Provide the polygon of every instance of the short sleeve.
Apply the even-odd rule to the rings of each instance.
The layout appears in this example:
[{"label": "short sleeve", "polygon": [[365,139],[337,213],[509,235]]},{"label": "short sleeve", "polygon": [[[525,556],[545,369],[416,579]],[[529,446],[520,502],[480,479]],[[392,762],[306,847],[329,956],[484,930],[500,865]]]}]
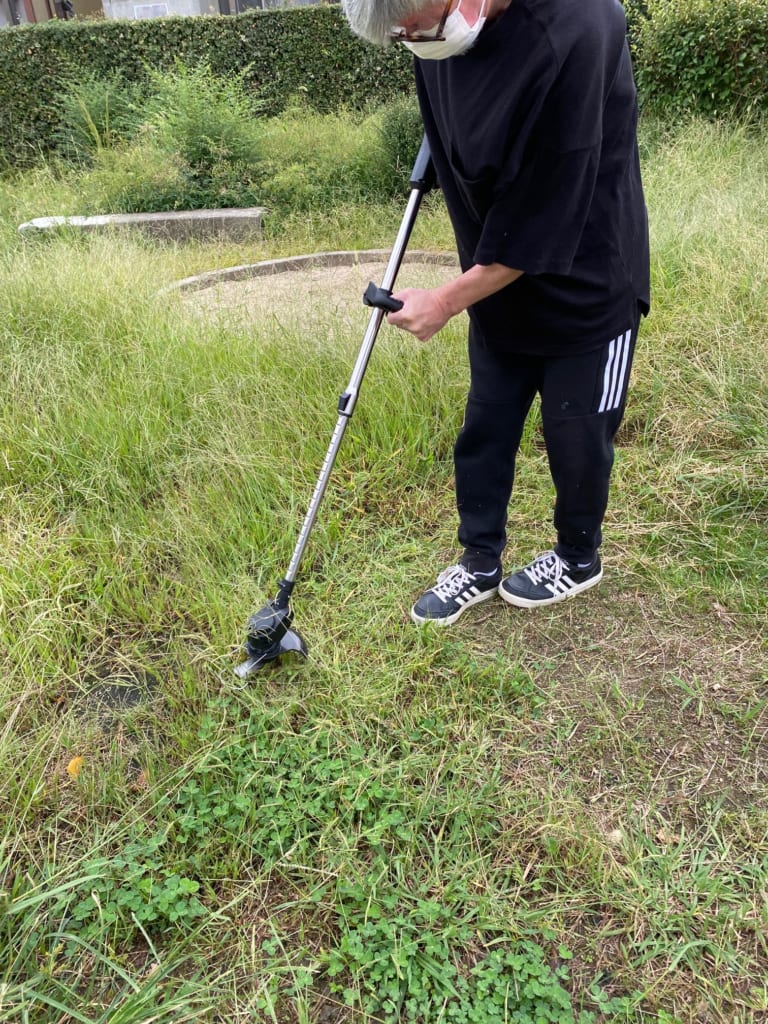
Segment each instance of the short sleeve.
[{"label": "short sleeve", "polygon": [[584,228],[590,211],[599,167],[599,148],[595,146],[566,152],[540,147],[514,178],[496,196],[486,215],[474,259],[479,264],[501,263],[530,274],[568,274],[580,245]]},{"label": "short sleeve", "polygon": [[477,263],[499,262],[531,274],[568,274],[579,249],[596,186],[600,165],[604,102],[611,75],[604,36],[575,25],[575,33],[565,49],[552,55],[558,66],[540,106],[539,115],[527,139],[516,139],[511,152],[521,155],[500,169],[474,255]]}]

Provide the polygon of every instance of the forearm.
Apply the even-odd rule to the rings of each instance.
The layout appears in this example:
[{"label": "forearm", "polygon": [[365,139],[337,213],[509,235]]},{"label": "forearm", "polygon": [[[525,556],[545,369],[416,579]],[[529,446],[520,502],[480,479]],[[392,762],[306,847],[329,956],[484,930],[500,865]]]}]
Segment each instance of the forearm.
[{"label": "forearm", "polygon": [[444,306],[451,318],[475,303],[497,292],[522,276],[524,272],[498,263],[486,265],[476,264],[463,274],[434,289],[437,300]]},{"label": "forearm", "polygon": [[498,264],[472,266],[469,270],[445,284],[433,289],[404,289],[395,293],[393,297],[403,302],[402,310],[387,314],[387,321],[394,326],[409,331],[422,341],[427,341],[453,317],[474,303],[495,293],[521,276],[523,272]]}]

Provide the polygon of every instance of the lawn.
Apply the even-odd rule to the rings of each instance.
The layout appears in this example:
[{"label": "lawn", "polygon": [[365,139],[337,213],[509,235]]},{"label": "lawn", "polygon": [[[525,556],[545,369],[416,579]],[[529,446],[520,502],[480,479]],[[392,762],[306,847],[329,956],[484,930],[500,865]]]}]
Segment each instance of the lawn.
[{"label": "lawn", "polygon": [[[73,211],[79,185],[48,168],[0,180],[0,487],[0,758],[0,1022],[170,1022],[581,1022],[745,1024],[768,1016],[768,650],[766,645],[768,540],[768,131],[762,126],[693,124],[642,127],[642,157],[652,228],[654,308],[642,331],[604,536],[605,581],[580,599],[533,614],[488,601],[448,630],[418,630],[407,616],[411,602],[456,555],[451,452],[463,412],[466,366],[462,321],[453,322],[427,346],[383,328],[299,577],[293,605],[310,660],[271,668],[244,683],[234,675],[249,615],[271,597],[287,567],[361,339],[342,324],[317,345],[295,323],[203,320],[162,286],[199,271],[295,253],[390,246],[403,204],[336,202],[281,215],[258,244],[165,246],[127,237],[20,240],[15,226],[31,217]],[[509,523],[508,569],[551,545],[551,488],[535,413],[526,432]],[[450,251],[452,235],[438,194],[418,219],[412,247]]]}]

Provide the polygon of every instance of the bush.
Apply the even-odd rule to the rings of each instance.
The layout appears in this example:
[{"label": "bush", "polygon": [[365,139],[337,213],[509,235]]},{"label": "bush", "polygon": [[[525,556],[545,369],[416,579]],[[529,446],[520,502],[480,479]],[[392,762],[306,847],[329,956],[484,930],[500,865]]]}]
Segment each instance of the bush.
[{"label": "bush", "polygon": [[[57,21],[0,31],[0,163],[28,164],[58,148],[90,153],[107,139],[121,138],[129,125],[135,90],[144,90],[153,72],[172,70],[176,58],[189,67],[207,66],[216,77],[229,80],[239,76],[251,95],[260,101],[263,115],[274,116],[299,94],[314,112],[330,113],[343,108],[361,111],[413,93],[412,58],[402,46],[381,50],[352,35],[338,6],[325,4],[220,17],[181,17],[132,21]],[[712,114],[768,107],[768,0],[624,0],[642,103],[663,112],[697,111]],[[72,81],[79,82],[79,97],[72,101]],[[395,166],[403,159],[394,153]]]},{"label": "bush", "polygon": [[190,69],[178,60],[172,73],[151,72],[151,92],[143,107],[142,122],[154,130],[159,146],[178,155],[200,176],[206,176],[214,165],[222,163],[230,165],[256,165],[262,158],[262,142],[256,119],[258,106],[247,93],[242,81],[242,74],[229,79],[214,75],[209,66],[203,65]]},{"label": "bush", "polygon": [[256,118],[255,105],[240,81],[216,78],[208,68],[187,69],[178,60],[172,73],[152,73],[152,90],[130,106],[130,119],[124,119],[120,136],[109,127],[110,122],[104,116],[96,123],[99,112],[106,109],[105,102],[94,114],[90,113],[95,101],[110,95],[104,83],[89,82],[85,94],[92,101],[90,109],[83,100],[83,87],[75,86],[72,93],[65,96],[65,105],[82,115],[82,123],[71,123],[69,149],[82,155],[90,144],[91,167],[82,177],[80,193],[85,213],[127,213],[249,205],[259,202],[261,172],[264,166],[261,123]]},{"label": "bush", "polygon": [[205,70],[191,71],[180,66],[173,75],[155,75],[157,91],[145,101],[142,119],[131,138],[112,147],[102,146],[93,154],[90,168],[80,175],[78,192],[84,213],[130,212],[236,206],[264,205],[277,214],[402,195],[421,134],[415,133],[410,147],[401,139],[406,169],[396,174],[395,157],[382,143],[388,110],[367,116],[345,110],[335,114],[317,115],[299,99],[279,117],[255,119],[236,83],[223,83]]},{"label": "bush", "polygon": [[265,147],[268,153],[262,176],[263,202],[272,209],[297,210],[332,206],[347,202],[372,198],[381,191],[382,167],[383,160],[375,118],[347,110],[319,116],[310,112],[305,101],[296,97],[290,107],[277,118],[269,119],[263,123]]},{"label": "bush", "polygon": [[325,114],[345,106],[361,110],[413,89],[412,58],[404,48],[394,46],[385,51],[365,43],[351,33],[338,6],[321,5],[272,11],[257,11],[235,16],[177,17],[136,21],[50,22],[0,31],[0,160],[29,163],[52,149],[64,115],[63,98],[71,80],[88,74],[104,80],[116,75],[126,83],[146,84],[152,71],[172,71],[175,58],[191,68],[206,64],[215,76],[226,79],[240,76],[253,95],[262,102],[264,115],[277,115],[295,95],[301,94],[313,109]]},{"label": "bush", "polygon": [[55,134],[58,150],[65,156],[78,158],[91,157],[102,148],[113,146],[120,140],[129,137],[136,129],[141,117],[141,89],[134,84],[127,83],[114,73],[102,79],[91,73],[68,81],[62,97],[62,125]]},{"label": "bush", "polygon": [[380,130],[386,177],[386,186],[394,195],[402,191],[404,182],[408,180],[423,137],[424,130],[418,103],[415,97],[401,97],[386,106],[382,114]]},{"label": "bush", "polygon": [[129,145],[102,149],[95,155],[92,168],[81,177],[78,192],[83,214],[154,212],[203,206],[192,183],[190,170],[179,157],[161,150],[150,137]]},{"label": "bush", "polygon": [[[189,69],[177,61],[174,71],[151,73],[151,90],[140,104],[133,105],[133,122],[122,143],[112,146],[103,143],[93,124],[93,135],[97,142],[91,171],[83,179],[82,197],[91,212],[132,212],[248,205],[259,201],[264,147],[254,105],[238,79],[225,81],[213,75],[208,67]],[[105,136],[105,143],[115,141],[111,136]]]},{"label": "bush", "polygon": [[747,113],[768,108],[768,0],[648,0],[649,17],[640,24],[638,45],[640,58],[636,67],[639,89],[644,107],[661,114],[676,116],[694,112],[710,116]]},{"label": "bush", "polygon": [[647,0],[622,0],[627,20],[627,29],[630,47],[635,62],[637,62],[639,53],[639,38],[641,31],[643,22],[648,18],[648,4]]}]

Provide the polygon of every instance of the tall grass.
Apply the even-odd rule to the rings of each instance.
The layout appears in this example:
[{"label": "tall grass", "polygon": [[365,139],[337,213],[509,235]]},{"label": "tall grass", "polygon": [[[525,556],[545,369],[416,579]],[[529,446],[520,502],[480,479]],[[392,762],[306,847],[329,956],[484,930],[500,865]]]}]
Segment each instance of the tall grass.
[{"label": "tall grass", "polygon": [[[461,419],[466,372],[462,324],[456,322],[425,348],[384,327],[296,587],[296,621],[311,650],[303,670],[286,663],[242,685],[232,673],[247,616],[271,594],[288,562],[360,340],[341,327],[327,347],[267,324],[204,324],[158,288],[195,270],[312,249],[386,246],[393,236],[400,209],[355,205],[357,173],[327,120],[306,126],[290,115],[269,141],[284,166],[315,158],[296,141],[314,134],[316,160],[340,159],[333,201],[285,214],[265,242],[237,251],[226,246],[157,247],[124,238],[20,242],[14,226],[44,179],[47,205],[64,205],[69,184],[43,171],[0,185],[0,370],[1,375],[0,756],[7,771],[0,797],[0,1021],[458,1021],[551,1020],[752,1022],[768,1012],[765,596],[768,399],[765,328],[768,173],[764,129],[698,124],[644,129],[644,165],[653,234],[654,310],[643,331],[606,529],[606,582],[588,597],[533,617],[489,604],[448,634],[414,630],[406,614],[411,600],[456,553],[450,450]],[[510,521],[509,568],[549,543],[551,496],[535,419],[526,434]],[[448,248],[451,234],[437,196],[417,223],[414,246]]]},{"label": "tall grass", "polygon": [[766,490],[764,484],[768,411],[768,370],[765,359],[766,332],[762,317],[768,298],[767,276],[758,269],[768,264],[768,235],[765,208],[768,186],[761,132],[743,124],[727,129],[696,125],[659,142],[645,172],[653,202],[654,316],[638,378],[647,416],[644,430],[660,463],[652,471],[661,474],[655,494],[674,507],[678,522],[686,526],[684,546],[679,543],[679,525],[660,534],[663,568],[696,586],[697,580],[709,579],[708,591],[733,594],[754,611],[764,606],[759,567],[765,555]]},{"label": "tall grass", "polygon": [[297,96],[279,118],[260,117],[260,107],[241,77],[220,79],[206,65],[187,66],[178,60],[171,71],[153,72],[147,85],[140,89],[115,77],[107,80],[86,76],[64,85],[62,123],[58,131],[57,159],[21,179],[21,188],[11,190],[4,201],[23,206],[29,196],[38,216],[66,213],[72,215],[265,205],[277,221],[289,213],[332,209],[342,204],[384,200],[402,190],[423,132],[415,98],[408,97],[381,110],[363,114],[343,110],[323,117],[311,112]]}]

